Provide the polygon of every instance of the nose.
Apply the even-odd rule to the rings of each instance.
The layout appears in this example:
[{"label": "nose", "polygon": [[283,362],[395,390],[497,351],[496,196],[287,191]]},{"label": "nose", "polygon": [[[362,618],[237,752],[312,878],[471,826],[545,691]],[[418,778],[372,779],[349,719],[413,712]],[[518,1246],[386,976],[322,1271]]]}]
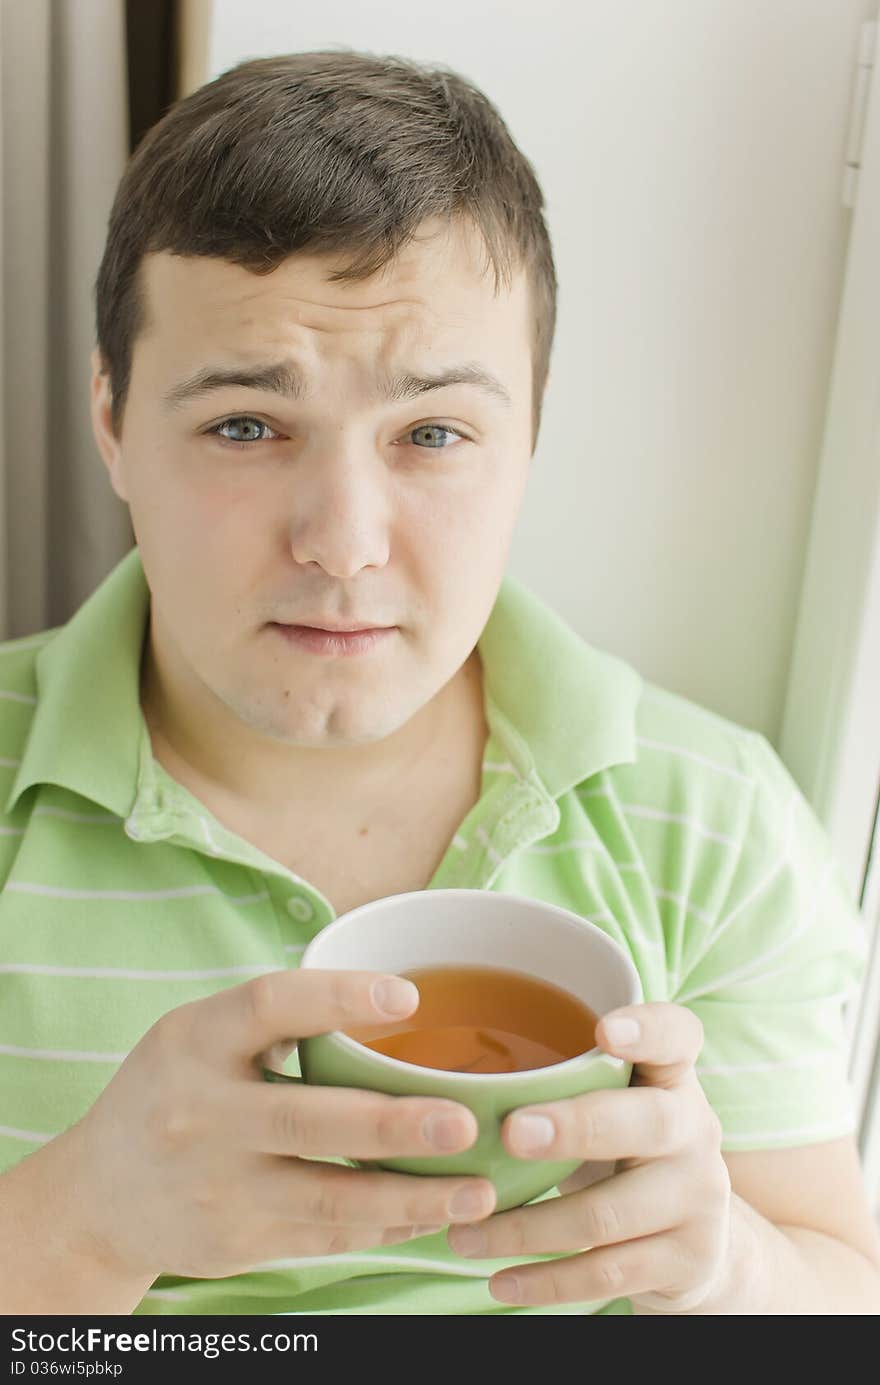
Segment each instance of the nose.
[{"label": "nose", "polygon": [[351,578],[364,568],[386,566],[390,555],[391,504],[390,486],[384,465],[359,453],[305,460],[293,480],[289,512],[290,543],[292,555],[298,564],[316,563],[329,575],[340,579]]}]

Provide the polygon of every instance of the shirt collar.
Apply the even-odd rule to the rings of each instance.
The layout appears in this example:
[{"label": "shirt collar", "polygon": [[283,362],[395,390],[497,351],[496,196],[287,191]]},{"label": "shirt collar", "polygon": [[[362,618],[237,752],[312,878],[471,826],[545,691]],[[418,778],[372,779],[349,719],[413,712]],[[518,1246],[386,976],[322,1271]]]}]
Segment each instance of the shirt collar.
[{"label": "shirt collar", "polygon": [[509,741],[523,753],[525,771],[531,763],[544,788],[553,800],[588,777],[615,764],[636,760],[636,709],[644,681],[632,667],[611,655],[592,647],[532,591],[508,573],[503,580],[490,617],[478,643],[484,670],[484,689],[490,726],[500,709]]},{"label": "shirt collar", "polygon": [[[9,814],[29,786],[56,783],[127,818],[139,794],[146,727],[140,704],[140,667],[150,596],[138,549],[134,547],[36,656],[37,705],[21,763],[4,810]],[[543,790],[553,799],[577,783],[611,765],[636,759],[635,710],[643,680],[629,665],[590,646],[520,581],[506,574],[478,645],[483,665],[487,721],[527,778],[536,775]]]}]

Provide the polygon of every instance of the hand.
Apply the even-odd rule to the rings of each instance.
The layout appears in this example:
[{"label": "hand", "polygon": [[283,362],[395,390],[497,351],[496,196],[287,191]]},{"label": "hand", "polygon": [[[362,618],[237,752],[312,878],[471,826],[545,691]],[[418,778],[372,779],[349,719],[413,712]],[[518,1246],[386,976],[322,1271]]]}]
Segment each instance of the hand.
[{"label": "hand", "polygon": [[[559,1187],[563,1196],[496,1215],[478,1227],[457,1226],[449,1231],[449,1245],[456,1253],[481,1257],[576,1253],[557,1260],[519,1266],[490,1278],[489,1289],[499,1301],[536,1305],[629,1297],[635,1305],[668,1313],[688,1311],[707,1300],[723,1277],[727,1262],[731,1197],[728,1171],[720,1151],[721,1125],[699,1085],[694,1066],[703,1043],[703,1024],[690,1010],[674,1004],[654,1003],[620,1009],[604,1017],[597,1026],[596,1041],[604,1050],[634,1062],[630,1088],[599,1091],[510,1113],[501,1130],[507,1150],[519,1157],[616,1161],[612,1174],[584,1189],[585,1166]],[[640,1032],[629,1043],[612,1042],[610,1020],[637,1020]],[[537,1146],[539,1134],[550,1141]]]},{"label": "hand", "polygon": [[[70,1183],[97,1256],[131,1280],[143,1275],[148,1284],[161,1273],[201,1278],[226,1277],[276,1258],[342,1253],[401,1241],[459,1220],[488,1216],[495,1204],[495,1190],[486,1179],[412,1175],[352,1169],[315,1160],[335,1156],[363,1159],[458,1152],[477,1138],[477,1121],[469,1109],[446,1099],[390,1096],[367,1091],[265,1082],[258,1056],[294,1033],[302,1037],[412,1013],[419,997],[411,983],[372,972],[278,971],[167,1012],[140,1040],[86,1115],[64,1135]],[[395,1003],[382,1009],[384,987]]]}]

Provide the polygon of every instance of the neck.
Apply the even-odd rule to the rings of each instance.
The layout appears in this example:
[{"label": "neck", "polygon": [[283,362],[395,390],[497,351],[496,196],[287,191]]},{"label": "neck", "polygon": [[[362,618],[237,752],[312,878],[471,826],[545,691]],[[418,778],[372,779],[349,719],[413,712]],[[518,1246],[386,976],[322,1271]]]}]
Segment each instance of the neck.
[{"label": "neck", "polygon": [[303,747],[282,744],[234,721],[225,705],[206,708],[188,699],[160,676],[149,634],[142,659],[141,702],[155,756],[170,774],[199,797],[279,818],[306,806],[317,815],[329,811],[344,818],[347,804],[362,814],[365,806],[397,800],[408,785],[444,778],[448,774],[453,746],[474,753],[480,762],[488,731],[484,716],[482,663],[476,647],[455,675],[399,729],[383,740],[353,747]]}]

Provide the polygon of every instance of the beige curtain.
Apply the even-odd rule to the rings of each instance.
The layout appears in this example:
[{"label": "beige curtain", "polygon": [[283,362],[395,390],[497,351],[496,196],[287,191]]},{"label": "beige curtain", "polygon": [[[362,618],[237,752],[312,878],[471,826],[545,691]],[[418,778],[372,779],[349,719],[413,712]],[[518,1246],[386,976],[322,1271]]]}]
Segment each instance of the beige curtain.
[{"label": "beige curtain", "polygon": [[214,9],[213,0],[178,0],[176,16],[177,72],[177,99],[186,96],[209,80],[212,75],[210,68],[210,48],[212,28],[214,23]]},{"label": "beige curtain", "polygon": [[134,543],[126,506],[114,495],[92,435],[89,414],[89,355],[95,340],[93,290],[112,200],[129,149],[124,6],[122,0],[0,0],[0,189],[3,193],[0,226],[0,397],[3,425],[0,435],[0,640],[19,637],[64,623]]}]

